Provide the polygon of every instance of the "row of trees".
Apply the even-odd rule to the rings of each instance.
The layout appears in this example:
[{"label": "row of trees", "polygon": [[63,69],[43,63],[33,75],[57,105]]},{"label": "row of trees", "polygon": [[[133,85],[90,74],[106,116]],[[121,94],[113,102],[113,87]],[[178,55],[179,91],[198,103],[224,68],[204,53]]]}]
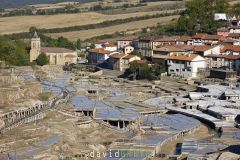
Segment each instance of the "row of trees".
[{"label": "row of trees", "polygon": [[[92,7],[88,8],[83,8],[81,9],[76,6],[72,5],[68,5],[62,8],[44,9],[40,9],[36,10],[35,8],[30,8],[16,9],[3,14],[2,16],[5,17],[16,16],[35,15],[51,15],[64,13],[67,14],[79,13],[89,11],[97,11],[108,10],[125,8],[129,8],[142,6],[146,6],[147,4],[142,3],[134,4],[129,4],[127,3],[120,6],[110,6],[96,5]],[[0,12],[5,12],[5,10],[0,8]]]}]

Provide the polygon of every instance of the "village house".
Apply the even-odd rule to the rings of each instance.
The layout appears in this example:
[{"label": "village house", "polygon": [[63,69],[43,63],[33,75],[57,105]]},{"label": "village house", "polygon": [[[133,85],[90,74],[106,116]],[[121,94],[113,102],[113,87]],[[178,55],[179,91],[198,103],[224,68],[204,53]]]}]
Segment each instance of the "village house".
[{"label": "village house", "polygon": [[207,68],[211,68],[209,69],[216,68],[221,68],[225,67],[225,55],[217,54],[210,54],[203,57],[206,59],[207,64]]},{"label": "village house", "polygon": [[226,37],[233,40],[240,40],[240,33],[231,33]]},{"label": "village house", "polygon": [[117,46],[111,43],[107,43],[109,44],[103,44],[103,49],[104,49],[111,52],[117,51]]},{"label": "village house", "polygon": [[234,16],[231,20],[231,25],[234,26],[240,26],[240,17],[238,17]]},{"label": "village house", "polygon": [[165,37],[153,40],[152,41],[152,49],[155,49],[160,47],[163,46],[175,45],[176,43],[176,41],[178,37],[174,36],[170,37]]},{"label": "village house", "polygon": [[204,45],[203,37],[204,38],[208,35],[204,33],[198,33],[196,34],[192,37],[193,41],[193,45],[196,46],[200,45]]},{"label": "village house", "polygon": [[217,35],[223,36],[226,37],[230,34],[228,33],[230,33],[228,28],[220,28],[218,29],[217,30]]},{"label": "village house", "polygon": [[101,48],[108,51],[112,52],[117,51],[117,46],[109,42],[99,42],[95,43],[95,48],[100,49]]},{"label": "village house", "polygon": [[156,57],[168,55],[173,53],[177,53],[184,54],[193,53],[194,49],[194,46],[182,45],[169,45],[171,46],[167,45],[169,46],[163,46],[159,48],[155,48],[153,51],[153,57]]},{"label": "village house", "polygon": [[207,66],[206,61],[204,58],[199,55],[195,54],[183,54],[173,53],[168,56],[168,62],[167,60],[168,68],[168,74],[173,75],[180,76],[186,78],[197,78],[197,75],[200,70],[205,70]]},{"label": "village house", "polygon": [[203,45],[201,46],[196,46],[194,47],[194,51],[197,55],[198,54],[202,56],[211,55],[216,55],[220,54],[220,45],[212,46]]},{"label": "village house", "polygon": [[77,52],[69,49],[64,48],[52,47],[41,47],[41,41],[36,32],[35,33],[32,39],[31,40],[30,60],[30,62],[32,62],[36,60],[41,53],[42,53],[46,54],[49,59],[49,64],[52,65],[61,65],[72,64],[76,64],[78,59]]},{"label": "village house", "polygon": [[130,46],[125,46],[123,49],[123,53],[125,54],[129,54],[133,52],[134,51],[134,47]]},{"label": "village house", "polygon": [[153,53],[152,52],[152,42],[151,38],[146,39],[148,38],[144,39],[139,39],[137,47],[138,47],[137,50],[143,55],[141,56],[146,56],[151,57]]},{"label": "village house", "polygon": [[212,46],[202,45],[204,46],[195,46],[194,49],[195,53],[199,55],[204,57],[206,60],[208,69],[209,68],[220,68],[224,66],[225,65],[224,62],[224,55],[222,55],[220,51],[221,47],[220,45]]},{"label": "village house", "polygon": [[181,36],[176,39],[176,44],[179,45],[193,45],[193,42],[192,37],[188,36]]},{"label": "village house", "polygon": [[131,46],[133,42],[133,40],[125,39],[119,39],[121,40],[117,40],[117,48],[120,50],[127,46]]},{"label": "village house", "polygon": [[218,44],[218,43],[223,41],[224,40],[224,36],[218,35],[206,35],[208,36],[204,36],[202,39],[202,42],[206,45],[212,45],[210,46],[214,45]]},{"label": "village house", "polygon": [[214,20],[217,21],[221,21],[219,20],[223,21],[227,21],[228,19],[228,18],[226,13],[215,13],[214,16]]},{"label": "village house", "polygon": [[104,43],[105,44],[108,44],[110,42],[97,42],[93,45],[95,45],[95,48],[103,48]]},{"label": "village house", "polygon": [[240,38],[239,40],[233,39],[229,38],[231,39],[226,39],[221,43],[223,46],[232,45],[240,46]]},{"label": "village house", "polygon": [[88,52],[88,63],[93,64],[100,64],[107,60],[109,57],[111,52],[106,50],[102,48],[96,48],[94,49],[90,49]]},{"label": "village house", "polygon": [[162,65],[167,67],[167,63],[168,57],[170,54],[188,54],[193,53],[194,49],[194,46],[184,45],[174,45],[170,46],[165,46],[158,48],[154,49],[153,51],[152,62],[154,63],[158,63]]},{"label": "village house", "polygon": [[226,55],[225,58],[225,66],[228,68],[226,69],[232,70],[237,72],[237,75],[240,75],[240,55],[236,55],[228,54],[230,55]]},{"label": "village house", "polygon": [[231,34],[232,33],[240,33],[240,26],[233,26],[229,28]]},{"label": "village house", "polygon": [[228,54],[236,55],[240,55],[240,46],[232,45],[228,45],[230,46],[225,46],[221,49],[221,53],[225,55],[230,55]]},{"label": "village house", "polygon": [[109,63],[109,67],[114,70],[117,70],[123,72],[130,67],[130,63],[136,60],[141,60],[141,58],[135,55],[126,54],[120,53],[116,53],[111,55],[110,54]]}]

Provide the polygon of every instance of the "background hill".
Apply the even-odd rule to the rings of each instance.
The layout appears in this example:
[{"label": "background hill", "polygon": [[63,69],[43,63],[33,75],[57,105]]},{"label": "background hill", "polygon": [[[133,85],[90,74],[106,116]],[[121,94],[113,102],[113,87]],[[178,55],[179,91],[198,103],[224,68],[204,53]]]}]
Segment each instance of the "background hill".
[{"label": "background hill", "polygon": [[11,8],[15,7],[13,8],[17,7],[16,8],[26,5],[40,4],[47,3],[49,4],[50,3],[68,2],[74,2],[72,1],[79,2],[86,2],[91,0],[0,0],[0,8]]}]

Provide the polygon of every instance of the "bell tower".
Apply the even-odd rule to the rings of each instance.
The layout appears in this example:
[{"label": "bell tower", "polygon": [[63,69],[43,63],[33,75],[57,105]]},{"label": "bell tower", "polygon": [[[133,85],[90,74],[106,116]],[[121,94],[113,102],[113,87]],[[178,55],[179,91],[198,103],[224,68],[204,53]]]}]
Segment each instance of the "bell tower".
[{"label": "bell tower", "polygon": [[31,62],[37,59],[37,58],[41,51],[41,41],[37,33],[38,32],[35,32],[31,40],[31,44],[30,57],[30,62]]}]

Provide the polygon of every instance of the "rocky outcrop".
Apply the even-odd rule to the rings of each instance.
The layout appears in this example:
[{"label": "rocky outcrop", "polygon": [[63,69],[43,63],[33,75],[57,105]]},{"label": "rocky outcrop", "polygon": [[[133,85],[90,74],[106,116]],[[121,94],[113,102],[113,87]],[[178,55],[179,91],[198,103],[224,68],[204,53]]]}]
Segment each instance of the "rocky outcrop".
[{"label": "rocky outcrop", "polygon": [[1,99],[0,100],[0,104],[1,106],[15,103],[18,100],[24,98],[36,97],[37,96],[42,92],[42,85],[40,83],[36,82],[33,82],[31,83],[19,85],[10,86],[6,87],[1,87],[0,90]]}]

